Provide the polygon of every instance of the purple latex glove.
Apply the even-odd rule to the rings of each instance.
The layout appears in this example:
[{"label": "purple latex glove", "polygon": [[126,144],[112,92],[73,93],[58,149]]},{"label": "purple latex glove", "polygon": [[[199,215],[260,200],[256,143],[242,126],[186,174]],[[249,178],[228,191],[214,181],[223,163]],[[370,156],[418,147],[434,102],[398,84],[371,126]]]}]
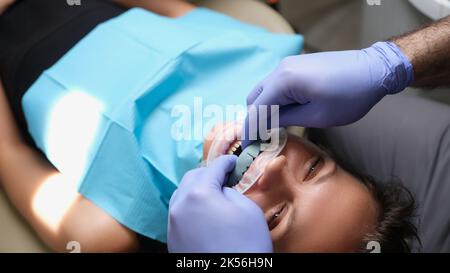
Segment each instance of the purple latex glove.
[{"label": "purple latex glove", "polygon": [[252,201],[232,188],[223,187],[227,175],[235,166],[236,156],[220,156],[210,166],[189,171],[185,176],[170,200],[169,211],[168,236],[168,248],[170,252],[272,252],[272,241],[265,217],[261,209]]},{"label": "purple latex glove", "polygon": [[[295,125],[300,126],[321,128],[344,125],[357,121],[361,118],[378,102],[387,94],[393,94],[401,91],[412,83],[414,74],[412,65],[408,59],[394,43],[388,42],[378,42],[368,48],[361,50],[316,53],[294,56],[285,58],[278,68],[265,79],[248,95],[247,102],[248,106],[275,105],[280,105],[279,118],[280,127]],[[253,121],[260,120],[270,120],[270,110],[267,115],[259,115]],[[249,120],[248,115],[243,129],[248,137]],[[244,147],[249,143],[246,139],[243,143]]]}]

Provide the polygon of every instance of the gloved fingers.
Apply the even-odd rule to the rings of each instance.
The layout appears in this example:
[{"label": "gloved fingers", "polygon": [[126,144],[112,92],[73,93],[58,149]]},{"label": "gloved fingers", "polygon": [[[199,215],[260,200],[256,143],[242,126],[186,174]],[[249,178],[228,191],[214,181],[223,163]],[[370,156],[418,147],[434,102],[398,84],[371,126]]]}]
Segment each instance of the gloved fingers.
[{"label": "gloved fingers", "polygon": [[250,139],[250,131],[249,116],[247,115],[245,119],[242,128],[242,130],[241,137],[242,135],[241,142],[242,149],[244,149],[254,141],[257,139]]},{"label": "gloved fingers", "polygon": [[[258,115],[258,117],[254,119],[250,119],[248,115],[245,120],[243,125],[242,134],[241,145],[243,149],[244,149],[253,142],[259,139],[264,139],[265,141],[268,137],[267,130],[268,130],[275,126],[272,122],[272,116],[269,112],[268,114],[264,116]],[[260,121],[263,125],[264,129],[268,129],[264,132],[261,132],[259,127]],[[284,127],[279,123],[277,127]],[[252,130],[256,130],[255,132],[251,132]],[[250,122],[255,123],[250,125]],[[277,117],[278,119],[278,114]]]},{"label": "gloved fingers", "polygon": [[179,185],[177,190],[177,194],[180,198],[188,192],[190,191],[194,184],[197,184],[203,173],[206,169],[207,168],[203,167],[201,168],[197,168],[189,171],[183,176],[182,180]]},{"label": "gloved fingers", "polygon": [[[271,116],[270,106],[267,107],[265,112],[261,112],[260,105],[253,104],[249,106],[248,112],[243,124],[241,136],[242,135],[241,144],[244,149],[251,143],[259,138],[260,134],[260,125],[264,125],[263,127],[268,129],[268,125],[270,121],[270,114]],[[264,97],[265,91],[259,95],[259,97],[255,100],[255,104],[259,100],[262,95]],[[277,102],[273,102],[273,105],[277,105]]]},{"label": "gloved fingers", "polygon": [[248,95],[247,98],[247,105],[250,105],[254,103],[254,102],[259,96],[263,91],[266,85],[276,76],[273,75],[276,75],[276,72],[273,72],[270,74],[260,82],[257,85]]},{"label": "gloved fingers", "polygon": [[[268,135],[266,130],[276,127],[280,127],[279,123],[273,123],[272,119],[276,117],[278,120],[279,112],[278,114],[279,109],[283,107],[283,100],[278,100],[271,102],[267,102],[270,104],[260,104],[256,106],[261,97],[265,96],[265,92],[263,92],[250,107],[256,107],[251,110],[249,110],[242,127],[241,139],[243,150],[250,144],[254,141],[260,139],[267,139]],[[266,106],[266,109],[259,108],[259,106]],[[278,109],[272,107],[274,106],[278,106]]]},{"label": "gloved fingers", "polygon": [[198,182],[198,186],[202,187],[211,186],[215,189],[221,190],[224,184],[227,177],[228,173],[232,171],[235,166],[237,157],[234,155],[223,155],[213,161],[211,165],[206,168],[205,176]]},{"label": "gloved fingers", "polygon": [[320,122],[319,121],[322,116],[321,112],[312,102],[303,105],[299,104],[294,104],[285,106],[280,108],[279,121],[280,127],[296,126],[309,127],[319,127]]},{"label": "gloved fingers", "polygon": [[247,105],[251,105],[257,98],[262,92],[264,89],[264,85],[262,81],[261,83],[257,83],[259,84],[248,94],[247,99]]},{"label": "gloved fingers", "polygon": [[328,128],[334,126],[340,126],[348,123],[341,121],[342,115],[337,114],[339,111],[329,105],[326,105],[314,102],[310,102],[303,105],[291,105],[280,108],[280,119],[279,119],[281,127],[294,126],[299,126],[315,128]]}]

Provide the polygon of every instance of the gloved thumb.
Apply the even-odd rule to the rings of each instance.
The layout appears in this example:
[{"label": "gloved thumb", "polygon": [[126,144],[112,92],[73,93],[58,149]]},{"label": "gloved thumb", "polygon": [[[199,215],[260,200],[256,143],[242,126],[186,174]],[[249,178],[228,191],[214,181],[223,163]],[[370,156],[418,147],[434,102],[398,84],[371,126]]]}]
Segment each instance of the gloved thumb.
[{"label": "gloved thumb", "polygon": [[[228,173],[232,171],[235,166],[237,157],[234,155],[223,155],[214,160],[211,165],[207,167],[207,172],[204,179],[199,182],[199,186],[212,187],[215,189],[221,189],[225,183]],[[203,183],[205,185],[200,185]]]},{"label": "gloved thumb", "polygon": [[269,253],[273,251],[273,247],[269,229],[262,209],[250,199],[244,195],[231,188],[224,188],[223,192],[225,197],[233,206],[233,212],[241,215],[234,215],[235,219],[245,219],[246,223],[245,227],[241,227],[241,232],[245,232],[247,242],[252,242],[252,244],[247,243],[240,248],[240,251],[245,252],[265,252]]},{"label": "gloved thumb", "polygon": [[247,99],[247,105],[250,105],[254,103],[255,101],[261,94],[267,86],[277,75],[276,71],[270,74],[264,79],[256,85],[254,89],[248,94]]},{"label": "gloved thumb", "polygon": [[257,204],[247,197],[241,193],[234,189],[225,187],[227,188],[223,188],[224,195],[226,199],[235,205],[239,207],[239,209],[256,214],[259,214],[264,219],[264,215],[261,209]]}]

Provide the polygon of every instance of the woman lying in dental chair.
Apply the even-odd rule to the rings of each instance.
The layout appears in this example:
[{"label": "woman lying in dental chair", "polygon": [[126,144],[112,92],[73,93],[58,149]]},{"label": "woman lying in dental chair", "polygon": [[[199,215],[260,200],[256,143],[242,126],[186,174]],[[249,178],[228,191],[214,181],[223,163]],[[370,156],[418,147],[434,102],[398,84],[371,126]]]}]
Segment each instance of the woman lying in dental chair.
[{"label": "woman lying in dental chair", "polygon": [[[79,241],[83,252],[98,252],[135,251],[149,243],[153,251],[164,249],[166,234],[168,203],[182,176],[207,158],[211,144],[220,132],[221,124],[205,139],[178,139],[173,138],[174,109],[181,104],[193,110],[199,97],[205,105],[244,105],[247,92],[286,56],[298,53],[301,49],[301,37],[276,35],[181,1],[128,1],[124,0],[83,2],[81,6],[68,9],[64,2],[24,0],[13,4],[0,16],[0,74],[2,81],[0,96],[0,184],[13,203],[47,245],[57,251],[64,251],[68,242]],[[410,251],[409,240],[418,238],[412,219],[415,207],[412,195],[402,186],[390,184],[382,185],[356,171],[304,138],[289,134],[279,155],[265,165],[262,177],[244,193],[261,208],[266,216],[275,250],[281,252],[365,252],[367,242],[376,241],[384,246],[384,251]],[[230,147],[221,152],[239,153],[239,146],[229,142]],[[207,122],[220,124],[223,120],[211,118]],[[21,18],[36,18],[32,23]],[[147,8],[127,11],[131,7]]]}]

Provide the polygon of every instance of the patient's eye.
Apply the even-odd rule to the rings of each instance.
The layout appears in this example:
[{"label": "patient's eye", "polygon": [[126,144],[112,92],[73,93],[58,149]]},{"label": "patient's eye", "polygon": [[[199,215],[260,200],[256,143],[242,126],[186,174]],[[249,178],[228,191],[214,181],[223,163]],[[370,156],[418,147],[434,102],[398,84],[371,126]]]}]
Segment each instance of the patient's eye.
[{"label": "patient's eye", "polygon": [[309,168],[308,172],[305,178],[305,182],[306,181],[313,179],[316,176],[320,169],[323,165],[324,164],[324,160],[322,156],[318,156],[316,160],[314,160]]}]

